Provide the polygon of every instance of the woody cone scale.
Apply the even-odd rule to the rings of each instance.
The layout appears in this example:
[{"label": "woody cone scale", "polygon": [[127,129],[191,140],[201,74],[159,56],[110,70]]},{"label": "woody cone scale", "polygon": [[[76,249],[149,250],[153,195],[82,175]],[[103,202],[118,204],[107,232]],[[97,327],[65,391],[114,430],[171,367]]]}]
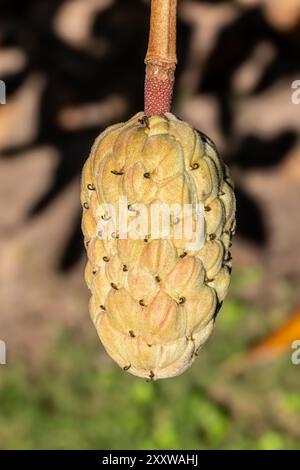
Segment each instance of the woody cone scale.
[{"label": "woody cone scale", "polygon": [[[89,308],[91,318],[107,352],[124,371],[149,380],[178,376],[190,367],[202,346],[212,332],[217,314],[229,288],[231,265],[230,245],[235,229],[235,200],[232,181],[228,169],[219,156],[215,146],[210,139],[170,113],[176,61],[176,0],[152,0],[151,20],[148,51],[146,56],[145,109],[127,121],[107,128],[96,140],[83,169],[81,195],[83,210],[82,227],[88,259],[85,274],[86,282],[91,293]],[[204,219],[203,243],[199,249],[191,249],[191,242],[184,237],[164,236],[152,237],[148,233],[137,239],[120,237],[112,226],[111,238],[104,238],[99,231],[99,219],[110,225],[110,218],[103,208],[108,204],[116,207],[120,198],[126,198],[131,219],[138,215],[137,204],[141,204],[150,210],[153,204],[202,206]],[[174,227],[180,221],[179,217],[172,221]]]}]

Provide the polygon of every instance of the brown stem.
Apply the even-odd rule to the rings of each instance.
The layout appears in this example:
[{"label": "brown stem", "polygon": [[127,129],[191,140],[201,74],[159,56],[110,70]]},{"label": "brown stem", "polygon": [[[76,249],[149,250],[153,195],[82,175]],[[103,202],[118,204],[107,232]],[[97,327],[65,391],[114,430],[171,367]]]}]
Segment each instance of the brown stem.
[{"label": "brown stem", "polygon": [[176,54],[176,22],[177,0],[151,0],[151,11],[150,28],[148,48],[145,60],[146,67],[145,86],[144,94],[145,96],[145,114],[148,116],[152,115],[163,114],[170,111],[172,99],[174,82],[174,74],[177,61]]}]

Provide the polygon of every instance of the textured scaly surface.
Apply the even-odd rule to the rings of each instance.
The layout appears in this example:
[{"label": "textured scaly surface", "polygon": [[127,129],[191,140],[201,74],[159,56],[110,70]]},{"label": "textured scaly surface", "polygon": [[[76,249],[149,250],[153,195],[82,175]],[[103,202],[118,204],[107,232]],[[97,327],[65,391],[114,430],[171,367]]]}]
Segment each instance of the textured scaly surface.
[{"label": "textured scaly surface", "polygon": [[[206,137],[170,113],[150,117],[145,120],[142,112],[128,121],[108,128],[97,138],[83,169],[81,198],[83,207],[82,227],[88,257],[85,278],[91,293],[90,314],[102,342],[109,355],[125,370],[137,376],[153,380],[179,375],[192,364],[199,350],[212,331],[217,313],[228,290],[231,268],[230,241],[235,229],[235,200],[228,169],[220,159],[213,143]],[[126,196],[130,209],[138,202],[148,206],[157,201],[167,204],[188,204],[203,203],[205,222],[205,243],[199,251],[189,251],[190,244],[184,239],[151,239],[146,233],[144,239],[120,239],[115,232],[111,241],[99,238],[97,225],[99,217],[105,220],[108,216],[101,210],[103,203],[116,204],[121,196]]]}]

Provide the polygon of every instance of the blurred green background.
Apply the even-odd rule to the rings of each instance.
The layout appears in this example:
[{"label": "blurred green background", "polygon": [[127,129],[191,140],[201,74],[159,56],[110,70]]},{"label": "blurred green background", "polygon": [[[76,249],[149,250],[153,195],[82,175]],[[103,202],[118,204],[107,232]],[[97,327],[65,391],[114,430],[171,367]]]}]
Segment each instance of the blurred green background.
[{"label": "blurred green background", "polygon": [[[50,345],[38,367],[29,369],[22,361],[12,364],[8,355],[8,365],[1,368],[0,396],[1,409],[0,420],[0,440],[2,449],[242,449],[300,449],[300,378],[299,367],[291,363],[290,351],[274,361],[270,361],[259,364],[239,357],[245,346],[284,320],[284,315],[276,308],[266,311],[240,301],[239,296],[243,287],[242,283],[254,285],[260,281],[258,276],[250,271],[236,273],[233,279],[231,294],[223,307],[215,332],[191,369],[178,378],[149,383],[125,373],[112,363],[100,348],[98,340],[92,328],[86,327],[77,330],[61,332]],[[283,284],[282,300],[290,296]]]},{"label": "blurred green background", "polygon": [[[300,0],[221,0],[215,1],[179,0],[178,33],[178,66],[174,105],[174,112],[211,137],[230,166],[235,181],[238,206],[238,229],[233,248],[233,278],[229,295],[220,312],[214,332],[190,370],[176,378],[149,383],[123,372],[110,359],[101,346],[87,312],[88,293],[83,280],[85,259],[80,228],[79,175],[94,138],[108,125],[127,118],[143,108],[143,75],[149,16],[149,1],[138,0],[2,0],[0,8],[0,77],[7,86],[7,103],[0,108],[0,340],[6,341],[7,365],[0,365],[0,449],[300,449],[300,367],[291,362],[291,339],[300,339],[300,236],[300,118],[300,107],[292,103],[292,82],[300,78]],[[293,327],[283,327],[295,313]],[[281,333],[264,340],[279,329]]]}]

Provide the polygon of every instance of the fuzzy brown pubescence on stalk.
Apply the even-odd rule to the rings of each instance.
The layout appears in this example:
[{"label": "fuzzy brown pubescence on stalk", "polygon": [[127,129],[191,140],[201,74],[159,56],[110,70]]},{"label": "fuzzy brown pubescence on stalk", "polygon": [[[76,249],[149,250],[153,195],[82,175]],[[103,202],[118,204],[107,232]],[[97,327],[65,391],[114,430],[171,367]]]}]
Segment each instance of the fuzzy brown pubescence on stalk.
[{"label": "fuzzy brown pubescence on stalk", "polygon": [[[124,371],[151,381],[181,374],[192,364],[213,329],[216,317],[228,290],[231,268],[230,245],[235,229],[235,200],[228,168],[221,159],[214,144],[210,139],[170,113],[176,58],[176,0],[153,0],[149,44],[146,58],[145,109],[125,122],[109,127],[97,138],[83,169],[81,196],[83,210],[82,227],[88,259],[85,274],[86,282],[91,293],[89,308],[91,318],[107,352]],[[111,216],[102,206],[117,207],[121,198],[125,198],[130,221],[140,216],[135,204],[142,204],[148,212],[155,204],[203,207],[203,244],[196,249],[191,249],[190,240],[183,234],[179,238],[171,231],[170,236],[154,235],[147,229],[138,238],[131,238],[128,230],[125,237],[113,225]],[[104,239],[98,222],[107,224],[110,237]],[[171,229],[180,226],[182,216],[172,218]]]},{"label": "fuzzy brown pubescence on stalk", "polygon": [[151,11],[149,41],[148,48],[145,60],[146,65],[145,84],[145,112],[146,116],[162,114],[170,111],[171,107],[173,93],[175,68],[177,63],[176,50],[176,22],[177,0],[152,0],[151,5]]},{"label": "fuzzy brown pubescence on stalk", "polygon": [[[158,73],[157,72],[162,66],[158,63],[157,65],[153,64],[147,66],[147,74],[145,80],[145,87],[144,91],[145,101],[145,115],[149,116],[163,114],[170,111],[172,102],[174,82],[174,71],[172,68],[169,73],[169,77],[162,79],[157,77]],[[165,71],[165,67],[163,67],[164,73]]]}]

